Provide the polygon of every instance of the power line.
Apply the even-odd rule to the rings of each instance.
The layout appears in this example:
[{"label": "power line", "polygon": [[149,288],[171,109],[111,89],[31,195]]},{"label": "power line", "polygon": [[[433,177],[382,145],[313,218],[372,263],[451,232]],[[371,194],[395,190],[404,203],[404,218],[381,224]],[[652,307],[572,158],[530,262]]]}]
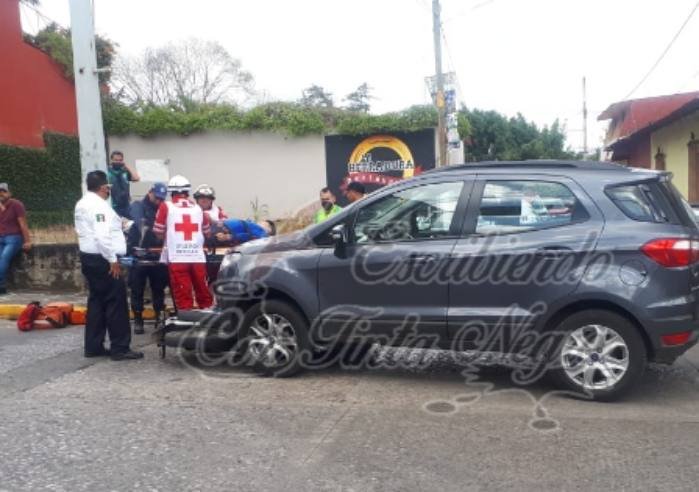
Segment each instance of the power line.
[{"label": "power line", "polygon": [[[418,9],[423,10],[432,14],[432,6],[428,5],[427,0],[415,0],[416,5]],[[424,84],[424,89],[426,96],[426,100],[433,104],[434,100],[433,95],[427,83]],[[422,61],[422,56],[421,59]]]},{"label": "power line", "polygon": [[452,57],[451,51],[449,47],[449,42],[448,44],[446,33],[443,28],[441,32],[447,54],[448,60],[454,74],[457,88],[462,99],[464,96],[464,92],[461,85],[456,66]]},{"label": "power line", "polygon": [[657,67],[669,51],[699,7],[699,0],[694,6],[689,14],[662,53],[642,79],[623,99],[625,100],[629,98],[648,78]]},{"label": "power line", "polygon": [[[39,18],[47,25],[53,23],[63,28],[66,28],[62,24],[55,20],[47,16],[42,12],[35,6],[25,2],[21,3],[22,8],[26,8],[32,10],[38,18]],[[38,22],[37,25],[38,28]]]},{"label": "power line", "polygon": [[480,2],[468,9],[468,11],[462,11],[457,13],[443,22],[444,24],[449,23],[457,19],[467,15],[472,12],[489,5],[496,1],[494,0],[485,0]]},{"label": "power line", "polygon": [[420,8],[422,8],[427,11],[431,11],[431,7],[427,2],[427,0],[416,0],[416,2]]},{"label": "power line", "polygon": [[[451,70],[454,73],[457,89],[463,98],[464,93],[458,75],[449,45],[445,29],[445,23],[448,21],[441,21],[440,23],[441,39],[443,40]],[[494,0],[484,0],[469,9],[471,11],[478,9],[496,1]],[[415,0],[415,2],[419,8],[423,8],[426,10],[431,10],[431,7],[427,4],[427,0]],[[466,15],[466,11],[450,19],[451,20],[462,15]],[[428,87],[426,89],[431,99],[431,94]]]},{"label": "power line", "polygon": [[39,30],[41,23],[39,16],[35,14],[33,15],[29,12],[20,10],[20,15],[21,23],[23,31],[27,31],[30,32]]},{"label": "power line", "polygon": [[457,90],[463,99],[466,96],[463,90],[452,55],[446,33],[446,24],[454,20],[469,14],[470,13],[493,3],[497,0],[482,0],[469,8],[468,11],[462,11],[447,19],[441,22],[441,36],[444,43],[450,65],[455,78]]}]

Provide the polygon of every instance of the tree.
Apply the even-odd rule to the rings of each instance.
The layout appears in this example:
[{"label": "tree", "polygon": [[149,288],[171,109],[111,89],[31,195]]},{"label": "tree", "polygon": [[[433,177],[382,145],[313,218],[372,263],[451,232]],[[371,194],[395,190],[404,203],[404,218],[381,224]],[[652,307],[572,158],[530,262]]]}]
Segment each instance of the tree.
[{"label": "tree", "polygon": [[[72,80],[74,76],[73,57],[71,35],[70,29],[63,28],[53,21],[34,35],[26,34],[24,36],[25,41],[45,52],[60,65],[62,66],[65,76]],[[97,66],[101,68],[108,68],[112,66],[116,51],[116,44],[107,38],[96,35],[95,42],[97,61]],[[99,73],[99,79],[102,84],[108,83],[112,74],[108,71]]]},{"label": "tree", "polygon": [[299,102],[303,105],[309,107],[315,107],[330,108],[334,107],[333,94],[326,91],[320,86],[314,84],[302,91],[302,97]]},{"label": "tree", "polygon": [[116,97],[131,105],[143,107],[162,106],[190,112],[201,106],[212,105],[222,103],[237,104],[252,96],[254,84],[252,75],[243,69],[240,61],[232,57],[224,47],[217,42],[191,39],[178,43],[171,43],[158,48],[148,48],[140,56],[119,58],[115,66],[114,79],[114,86]]},{"label": "tree", "polygon": [[495,111],[471,110],[463,107],[458,114],[460,136],[466,140],[466,161],[495,160],[557,159],[570,159],[578,157],[566,147],[564,130],[557,120],[549,127],[539,128],[533,123],[528,121],[520,114],[513,118],[509,118]]},{"label": "tree", "polygon": [[347,110],[368,113],[370,109],[370,100],[375,98],[371,94],[371,87],[365,82],[359,86],[356,90],[350,93],[345,98]]}]

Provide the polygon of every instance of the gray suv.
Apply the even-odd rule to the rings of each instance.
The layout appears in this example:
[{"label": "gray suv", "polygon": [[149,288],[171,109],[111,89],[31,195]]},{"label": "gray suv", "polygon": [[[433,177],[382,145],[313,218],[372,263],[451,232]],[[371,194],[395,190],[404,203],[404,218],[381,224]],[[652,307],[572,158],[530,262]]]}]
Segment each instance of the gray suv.
[{"label": "gray suv", "polygon": [[648,361],[669,364],[698,341],[699,331],[697,288],[699,281],[699,232],[690,207],[671,182],[671,173],[631,168],[611,163],[567,161],[482,162],[441,168],[378,190],[322,223],[292,234],[245,244],[225,256],[216,288],[217,302],[223,313],[237,312],[235,338],[255,368],[267,374],[290,375],[341,348],[352,347],[356,355],[372,343],[519,355],[521,363],[537,364],[563,388],[596,399],[614,399],[638,381]]}]

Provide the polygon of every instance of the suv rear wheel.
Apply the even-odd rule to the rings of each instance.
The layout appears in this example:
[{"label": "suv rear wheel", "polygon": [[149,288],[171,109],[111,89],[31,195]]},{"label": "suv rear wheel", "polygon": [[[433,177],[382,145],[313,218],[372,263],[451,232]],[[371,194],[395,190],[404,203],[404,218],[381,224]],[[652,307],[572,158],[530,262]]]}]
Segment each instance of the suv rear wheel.
[{"label": "suv rear wheel", "polygon": [[567,318],[557,327],[557,331],[565,335],[557,351],[554,362],[555,366],[551,373],[555,381],[562,387],[597,400],[612,400],[617,398],[633,386],[643,373],[647,360],[646,348],[637,327],[627,319],[615,313],[604,310],[586,310],[574,314]]},{"label": "suv rear wheel", "polygon": [[303,353],[311,351],[308,336],[308,325],[302,314],[294,307],[282,301],[270,300],[253,305],[246,313],[241,327],[246,335],[244,344],[245,348],[245,358],[257,373],[269,376],[284,377],[292,376],[302,369],[301,362]]}]

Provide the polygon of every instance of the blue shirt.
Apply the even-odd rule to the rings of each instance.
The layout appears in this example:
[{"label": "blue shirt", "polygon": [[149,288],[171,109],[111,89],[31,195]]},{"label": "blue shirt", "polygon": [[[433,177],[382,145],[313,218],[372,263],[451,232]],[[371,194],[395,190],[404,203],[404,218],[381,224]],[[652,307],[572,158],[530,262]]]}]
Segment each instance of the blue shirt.
[{"label": "blue shirt", "polygon": [[232,236],[233,242],[242,243],[255,239],[267,237],[267,233],[263,228],[253,221],[237,219],[227,219],[222,222]]}]

